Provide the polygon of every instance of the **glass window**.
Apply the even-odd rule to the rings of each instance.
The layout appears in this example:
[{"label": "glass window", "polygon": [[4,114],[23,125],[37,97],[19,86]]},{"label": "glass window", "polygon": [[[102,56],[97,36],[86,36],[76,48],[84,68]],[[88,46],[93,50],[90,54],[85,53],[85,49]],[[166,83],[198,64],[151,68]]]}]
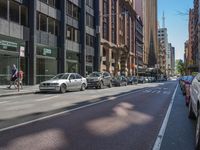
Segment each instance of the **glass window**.
[{"label": "glass window", "polygon": [[73,12],[72,11],[73,4],[72,3],[67,1],[68,2],[67,5],[68,7],[67,11],[68,9],[67,14],[70,16],[72,16]]},{"label": "glass window", "polygon": [[78,72],[79,68],[79,67],[78,63],[74,62],[70,62],[69,61],[65,62],[68,64],[66,64],[67,68],[67,72],[76,73]]},{"label": "glass window", "polygon": [[37,22],[36,25],[37,23],[36,27],[37,25],[37,30],[40,30],[40,16],[38,12],[37,13],[37,16],[36,17]]},{"label": "glass window", "polygon": [[26,26],[27,26],[27,8],[25,6],[21,6],[21,25]]},{"label": "glass window", "polygon": [[10,1],[10,20],[14,22],[19,23],[19,4],[16,3],[12,1]]},{"label": "glass window", "polygon": [[48,0],[48,4],[53,7],[55,7],[55,0]]},{"label": "glass window", "polygon": [[57,35],[58,37],[59,33],[59,22],[57,21],[55,21],[55,35]]},{"label": "glass window", "polygon": [[48,18],[48,32],[52,34],[56,33],[55,32],[55,20],[51,18]]},{"label": "glass window", "polygon": [[73,17],[77,19],[79,18],[79,8],[78,7],[74,5],[73,10]]},{"label": "glass window", "polygon": [[75,75],[73,74],[71,74],[69,79],[75,79]]},{"label": "glass window", "polygon": [[41,14],[40,15],[40,30],[45,31],[47,31],[47,17],[45,15]]},{"label": "glass window", "polygon": [[72,40],[73,28],[71,26],[67,26],[67,28],[66,33],[67,31],[66,36],[68,40]]},{"label": "glass window", "polygon": [[70,51],[66,51],[66,58],[70,60],[74,60],[78,61],[79,60],[78,55],[78,53]]},{"label": "glass window", "polygon": [[91,55],[86,55],[86,62],[89,63],[93,63],[93,56]]},{"label": "glass window", "polygon": [[92,73],[93,71],[93,67],[91,66],[86,66],[86,74],[88,75]]},{"label": "glass window", "polygon": [[7,0],[0,0],[0,17],[6,19],[7,19]]},{"label": "glass window", "polygon": [[82,79],[82,76],[78,74],[76,74],[76,79]]},{"label": "glass window", "polygon": [[39,83],[43,81],[47,80],[53,77],[57,74],[57,63],[56,59],[44,58],[39,58],[38,56],[36,63],[36,67],[37,67],[36,71],[37,83]]},{"label": "glass window", "polygon": [[66,38],[69,40],[76,42],[78,42],[79,44],[80,40],[80,31],[76,29],[71,26],[67,26],[66,34]]},{"label": "glass window", "polygon": [[91,15],[87,13],[86,14],[86,25],[93,28],[94,26],[94,17]]}]

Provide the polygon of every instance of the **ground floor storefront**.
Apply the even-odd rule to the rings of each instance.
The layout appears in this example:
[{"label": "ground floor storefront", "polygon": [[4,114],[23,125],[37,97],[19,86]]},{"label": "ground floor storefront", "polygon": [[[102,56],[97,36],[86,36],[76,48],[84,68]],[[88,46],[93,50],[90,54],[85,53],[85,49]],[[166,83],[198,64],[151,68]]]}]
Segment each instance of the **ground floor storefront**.
[{"label": "ground floor storefront", "polygon": [[[25,41],[19,39],[13,38],[8,37],[0,35],[0,85],[7,84],[9,83],[11,72],[12,65],[14,64],[17,66],[18,70],[23,70],[25,73],[26,71],[26,65],[25,60],[26,62],[25,52],[25,48],[26,44]],[[26,81],[26,77],[25,75],[25,79]]]}]

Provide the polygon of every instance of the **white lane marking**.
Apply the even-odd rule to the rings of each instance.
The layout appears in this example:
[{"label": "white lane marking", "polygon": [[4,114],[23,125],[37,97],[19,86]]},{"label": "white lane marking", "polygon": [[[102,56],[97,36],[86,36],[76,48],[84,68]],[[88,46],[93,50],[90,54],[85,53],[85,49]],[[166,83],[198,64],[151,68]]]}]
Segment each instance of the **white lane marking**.
[{"label": "white lane marking", "polygon": [[58,95],[50,97],[49,97],[38,99],[34,100],[38,102],[50,100],[54,98],[58,97]]},{"label": "white lane marking", "polygon": [[166,114],[160,130],[155,143],[152,150],[160,150],[162,142],[165,132],[168,122],[171,111],[174,101],[178,86],[178,83],[174,92],[170,103]]},{"label": "white lane marking", "polygon": [[[0,129],[0,133],[1,132],[9,130],[22,126],[30,124],[36,122],[40,121],[54,117],[65,114],[71,112],[79,110],[85,108],[93,106],[99,104],[110,101],[111,100],[106,99],[101,101],[96,102],[86,105],[79,107],[69,110],[64,111],[50,115],[43,117],[38,118],[33,120],[18,124],[4,128]],[[129,95],[134,94],[132,93],[137,93],[142,91],[144,90],[139,90],[135,91],[128,93],[117,96],[115,97],[118,98]]]},{"label": "white lane marking", "polygon": [[0,104],[4,104],[10,102],[8,101],[1,101]]}]

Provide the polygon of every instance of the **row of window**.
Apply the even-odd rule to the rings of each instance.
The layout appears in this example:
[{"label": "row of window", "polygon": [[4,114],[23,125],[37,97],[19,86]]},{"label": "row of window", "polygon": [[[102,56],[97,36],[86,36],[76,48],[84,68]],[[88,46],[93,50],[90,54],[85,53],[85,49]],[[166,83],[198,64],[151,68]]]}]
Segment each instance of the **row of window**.
[{"label": "row of window", "polygon": [[[27,8],[25,6],[21,5],[20,4],[13,1],[4,0],[0,0],[0,18],[6,19],[12,21],[21,25],[27,26],[27,22],[28,18],[27,13]],[[9,12],[8,10],[9,8]]]},{"label": "row of window", "polygon": [[42,2],[47,4],[52,7],[59,9],[60,7],[60,0],[39,0]]},{"label": "row of window", "polygon": [[65,28],[67,28],[66,31],[66,37],[67,39],[75,42],[80,43],[80,31],[77,29],[71,26],[66,25],[68,26]]},{"label": "row of window", "polygon": [[39,13],[37,13],[37,30],[38,30],[50,33],[50,34],[59,35],[59,23],[58,21],[43,14]]},{"label": "row of window", "polygon": [[88,34],[86,34],[86,45],[92,47],[94,47],[94,37]]},{"label": "row of window", "polygon": [[94,27],[94,17],[88,13],[86,13],[86,25],[92,28]]},{"label": "row of window", "polygon": [[66,7],[67,5],[66,11],[67,15],[74,18],[78,20],[80,17],[80,8],[71,2],[67,1],[66,4],[67,2]]}]

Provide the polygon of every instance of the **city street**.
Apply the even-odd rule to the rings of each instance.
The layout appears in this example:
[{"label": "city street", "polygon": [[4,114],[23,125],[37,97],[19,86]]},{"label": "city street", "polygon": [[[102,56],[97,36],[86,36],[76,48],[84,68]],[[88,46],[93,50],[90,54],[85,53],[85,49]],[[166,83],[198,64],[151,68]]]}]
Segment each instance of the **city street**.
[{"label": "city street", "polygon": [[[1,124],[0,150],[4,150],[41,149],[49,149],[90,150],[148,150],[152,149],[156,139],[176,87],[177,83],[178,82],[172,81],[171,82],[143,84],[133,86],[110,88],[112,89],[107,88],[100,90],[92,89],[82,92],[70,92],[63,94],[42,94],[19,96],[15,98],[9,97],[1,98],[0,102],[1,104],[0,112]],[[194,125],[186,123],[185,129],[192,126],[190,132],[194,133]],[[165,144],[163,149],[167,149],[166,146],[169,146],[169,141],[165,140]],[[187,149],[194,143],[190,140]],[[6,128],[6,126],[14,125],[15,123],[16,127]],[[183,109],[185,108],[183,104]],[[187,118],[187,116],[182,117]]]}]

